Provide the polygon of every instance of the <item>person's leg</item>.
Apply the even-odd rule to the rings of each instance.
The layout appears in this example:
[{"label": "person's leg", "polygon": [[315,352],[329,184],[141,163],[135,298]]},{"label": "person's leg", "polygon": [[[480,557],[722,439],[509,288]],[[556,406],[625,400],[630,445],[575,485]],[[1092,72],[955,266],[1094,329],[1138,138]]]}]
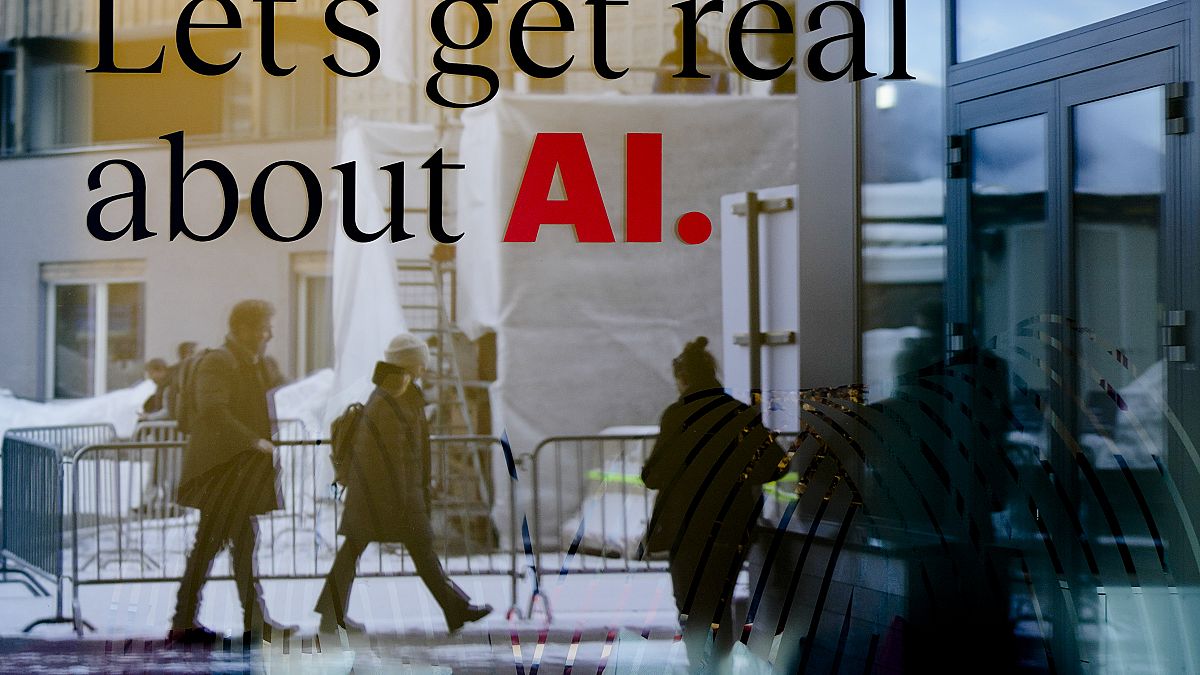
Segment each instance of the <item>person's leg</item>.
[{"label": "person's leg", "polygon": [[447,576],[434,550],[432,532],[427,520],[421,519],[420,522],[411,523],[406,537],[403,542],[420,577],[446,615],[449,623],[451,618],[470,604],[469,596]]},{"label": "person's leg", "polygon": [[242,517],[233,523],[231,556],[232,571],[243,610],[244,630],[249,631],[259,627],[265,621],[270,621],[263,599],[262,587],[256,575],[255,555],[258,531],[258,525],[255,517]]},{"label": "person's leg", "polygon": [[213,560],[224,545],[226,539],[217,526],[220,520],[213,511],[202,511],[196,533],[195,542],[187,558],[177,595],[176,608],[172,623],[172,629],[187,629],[196,626],[202,588],[210,572]]},{"label": "person's leg", "polygon": [[671,573],[674,591],[681,615],[684,642],[687,649],[690,671],[700,673],[718,672],[727,667],[736,635],[732,613],[733,593],[744,558],[740,547],[717,545],[709,550],[702,564],[676,559],[671,561]]},{"label": "person's leg", "polygon": [[[718,546],[713,549],[713,564],[723,566],[724,573],[713,579],[712,587],[720,589],[715,602],[712,623],[719,626],[714,636],[713,659],[714,664],[721,673],[729,669],[733,646],[741,631],[742,625],[735,625],[733,615],[734,593],[738,577],[743,568],[747,551],[747,544],[741,546],[727,547]],[[714,571],[720,572],[722,568],[718,567]]]},{"label": "person's leg", "polygon": [[705,612],[697,601],[697,594],[693,590],[693,582],[698,571],[698,564],[683,556],[671,556],[669,563],[669,571],[680,622],[682,635],[688,658],[689,672],[698,672],[705,661],[711,641],[710,618],[701,618]]},{"label": "person's leg", "polygon": [[323,623],[330,619],[335,620],[338,625],[346,625],[345,618],[356,573],[357,562],[366,548],[366,541],[347,536],[338,551],[326,579],[314,610],[321,614]]}]

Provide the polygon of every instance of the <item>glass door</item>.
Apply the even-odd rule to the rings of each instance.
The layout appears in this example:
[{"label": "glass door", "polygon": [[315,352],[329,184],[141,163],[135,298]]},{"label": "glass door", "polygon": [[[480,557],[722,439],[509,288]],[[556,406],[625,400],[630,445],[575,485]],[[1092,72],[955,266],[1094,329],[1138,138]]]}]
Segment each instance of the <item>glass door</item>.
[{"label": "glass door", "polygon": [[951,211],[955,216],[948,304],[960,339],[954,347],[972,363],[979,411],[991,404],[1008,409],[1002,451],[1004,470],[989,478],[1006,485],[1003,508],[995,513],[994,547],[1006,549],[1017,639],[1039,640],[1056,667],[1167,670],[1192,661],[1194,645],[1178,622],[1185,615],[1176,584],[1194,563],[1193,527],[1171,472],[1173,384],[1187,352],[1169,346],[1189,317],[1181,305],[1179,190],[1181,138],[1171,116],[1177,66],[1174,49],[956,104],[956,140],[964,149],[962,179],[952,184]]}]

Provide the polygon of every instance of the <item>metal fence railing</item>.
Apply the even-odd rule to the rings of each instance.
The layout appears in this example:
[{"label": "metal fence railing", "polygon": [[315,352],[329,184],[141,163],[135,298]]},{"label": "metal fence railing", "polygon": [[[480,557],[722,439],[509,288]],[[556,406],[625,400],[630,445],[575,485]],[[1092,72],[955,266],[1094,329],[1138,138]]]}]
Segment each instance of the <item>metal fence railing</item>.
[{"label": "metal fence railing", "polygon": [[[528,465],[532,481],[531,526],[532,590],[527,612],[532,612],[539,599],[548,615],[550,610],[540,582],[545,575],[665,572],[668,564],[664,554],[640,555],[657,492],[645,487],[640,474],[658,436],[654,435],[598,435],[553,436],[542,441],[531,454],[521,456],[521,465]],[[779,504],[779,511],[796,498],[794,492],[797,475],[793,472],[763,487],[768,500]],[[775,438],[785,450],[794,450],[797,433],[780,433]]]},{"label": "metal fence railing", "polygon": [[[123,442],[93,445],[79,450],[67,463],[79,479],[74,482],[65,550],[69,552],[74,616],[81,617],[79,589],[85,585],[171,581],[180,579],[199,517],[196,511],[175,506],[169,509],[153,504],[154,467],[183,452],[184,440],[145,443]],[[277,457],[284,508],[259,517],[260,536],[256,564],[261,579],[305,579],[324,577],[337,551],[341,504],[322,476],[329,461],[329,441],[319,440],[279,440]],[[436,488],[432,510],[443,566],[450,575],[494,575],[511,577],[513,607],[518,593],[516,553],[511,543],[520,539],[510,531],[506,548],[491,523],[492,493],[485,504],[456,498],[446,484]],[[370,547],[359,563],[359,577],[385,577],[416,575],[413,563],[401,545],[381,544]],[[488,437],[436,437],[431,441],[436,464],[453,465],[456,458],[473,452],[490,466],[492,453],[501,451],[500,440]],[[209,578],[231,579],[227,557],[220,557]],[[511,527],[516,519],[510,518],[501,527]]]},{"label": "metal fence railing", "polygon": [[[437,551],[448,574],[509,577],[511,595],[510,615],[518,614],[519,582],[526,577],[533,584],[529,610],[540,595],[542,576],[555,573],[632,573],[665,571],[665,559],[640,559],[637,555],[653,505],[654,492],[641,485],[640,471],[656,437],[638,436],[564,436],[547,439],[519,462],[505,455],[501,440],[485,436],[433,437],[432,513]],[[105,440],[72,450],[84,432],[38,432],[64,443],[64,448],[8,434],[3,445],[4,563],[0,573],[19,575],[32,592],[46,592],[36,578],[49,579],[57,585],[59,611],[48,621],[72,622],[80,633],[85,625],[79,589],[87,585],[174,581],[180,579],[200,515],[174,503],[186,440],[170,423],[140,424],[131,441]],[[342,504],[330,484],[329,442],[299,439],[276,442],[282,508],[259,518],[258,573],[262,579],[310,579],[325,576],[337,551]],[[360,577],[414,576],[415,568],[401,544],[373,544],[359,562]],[[462,475],[462,466],[498,466],[502,457],[511,468],[505,485],[488,476]],[[533,498],[528,521],[517,502],[517,482],[527,471]],[[218,557],[211,578],[230,579],[227,556]],[[63,615],[65,580],[70,582],[71,612]],[[470,481],[471,489],[457,489],[457,483]]]},{"label": "metal fence railing", "polygon": [[88,445],[111,442],[117,439],[118,435],[113,425],[108,423],[90,423],[69,425],[11,428],[4,435],[42,442],[64,453],[69,453]]},{"label": "metal fence railing", "polygon": [[548,617],[551,612],[547,598],[542,593],[542,577],[548,574],[661,572],[666,570],[666,559],[638,559],[638,552],[653,506],[655,491],[647,489],[641,482],[641,469],[657,438],[652,435],[582,435],[550,437],[542,441],[531,455],[522,456],[522,464],[528,463],[532,480],[531,528],[533,581],[527,612],[532,614],[539,599]]},{"label": "metal fence railing", "polygon": [[[61,462],[71,451],[92,443],[107,442],[118,437],[113,425],[105,423],[11,428],[5,433],[0,462],[0,500],[4,501],[0,513],[0,527],[4,540],[0,557],[0,583],[21,583],[35,595],[51,595],[37,578],[48,578],[56,585],[56,616],[31,622],[24,630],[46,623],[73,622],[63,614],[63,581],[62,548],[69,475]],[[52,545],[61,549],[58,554],[50,553]]]},{"label": "metal fence railing", "polygon": [[[25,627],[25,633],[38,625],[54,623],[75,623],[77,632],[83,629],[77,614],[67,617],[64,613],[64,565],[67,510],[65,502],[70,461],[53,445],[45,441],[6,434],[3,441],[2,477],[3,487],[2,508],[4,516],[2,526],[2,554],[5,578],[14,573],[27,579],[26,586],[36,594],[49,595],[34,576],[39,575],[52,581],[56,587],[56,614],[52,617],[36,620]],[[8,566],[11,562],[19,566],[15,569]]]}]

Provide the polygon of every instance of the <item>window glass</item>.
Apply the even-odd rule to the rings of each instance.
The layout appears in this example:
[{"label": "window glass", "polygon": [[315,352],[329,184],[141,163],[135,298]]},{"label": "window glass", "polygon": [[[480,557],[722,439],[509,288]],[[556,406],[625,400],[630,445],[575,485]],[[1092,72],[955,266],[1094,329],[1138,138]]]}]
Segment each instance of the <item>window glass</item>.
[{"label": "window glass", "polygon": [[332,305],[332,279],[328,276],[305,276],[302,281],[305,287],[304,293],[306,325],[302,328],[305,332],[305,372],[310,373],[317,370],[333,366]]},{"label": "window glass", "polygon": [[15,140],[16,116],[14,107],[16,90],[15,85],[16,80],[11,54],[0,54],[0,154],[7,154],[14,151]]},{"label": "window glass", "polygon": [[957,61],[964,61],[984,56],[1117,16],[1156,3],[1147,0],[1032,0],[957,0],[956,11],[957,24],[956,33]]},{"label": "window glass", "polygon": [[79,398],[91,395],[94,389],[95,305],[94,287],[87,285],[62,285],[54,288],[53,389],[53,398]]},{"label": "window glass", "polygon": [[91,141],[89,109],[89,97],[90,85],[83,68],[79,64],[47,59],[34,61],[28,72],[28,141],[31,149],[40,150],[83,145]]},{"label": "window glass", "polygon": [[[945,257],[944,190],[943,54],[941,34],[943,7],[941,0],[914,0],[908,4],[908,27],[910,34],[928,35],[930,39],[909,42],[908,71],[917,79],[910,81],[886,81],[875,78],[861,82],[859,106],[861,123],[862,274],[861,309],[863,378],[872,402],[892,397],[899,367],[913,360],[904,355],[917,338],[941,335]],[[868,41],[868,67],[877,73],[891,72],[891,46],[887,40]],[[889,0],[867,0],[861,4],[868,25],[891,25]]]},{"label": "window glass", "polygon": [[49,359],[51,397],[58,399],[83,398],[137,385],[143,378],[145,327],[144,284],[140,282],[55,283],[50,286],[49,298],[54,303],[51,312],[52,352]]},{"label": "window glass", "polygon": [[139,283],[118,283],[108,285],[107,307],[106,390],[114,390],[132,386],[143,379],[144,330],[143,303],[143,285]]}]

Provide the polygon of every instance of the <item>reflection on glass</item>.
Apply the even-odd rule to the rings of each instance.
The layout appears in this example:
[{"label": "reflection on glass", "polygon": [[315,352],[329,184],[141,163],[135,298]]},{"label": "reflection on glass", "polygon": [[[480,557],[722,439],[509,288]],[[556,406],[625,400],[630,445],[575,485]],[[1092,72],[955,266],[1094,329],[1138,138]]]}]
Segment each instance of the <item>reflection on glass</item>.
[{"label": "reflection on glass", "polygon": [[1043,0],[957,0],[956,10],[957,22],[956,30],[957,62],[964,61],[984,56],[1114,17],[1127,12],[1154,4],[1154,0],[1054,0],[1050,3]]},{"label": "reflection on glass", "polygon": [[[1118,452],[1132,468],[1154,469],[1154,457],[1163,455],[1162,405],[1165,385],[1163,365],[1158,355],[1158,246],[1164,184],[1165,135],[1163,90],[1154,88],[1079,106],[1073,109],[1075,147],[1073,201],[1077,248],[1078,320],[1090,332],[1080,339],[1079,388],[1084,409],[1080,425],[1081,441],[1090,451],[1096,468],[1116,468]],[[1127,359],[1119,362],[1105,355],[1115,347]],[[1119,397],[1125,409],[1120,411],[1115,398]]]},{"label": "reflection on glass", "polygon": [[[859,94],[862,222],[861,226],[862,296],[862,370],[870,401],[881,401],[897,395],[896,382],[902,373],[941,361],[943,350],[930,339],[941,335],[946,261],[944,203],[945,193],[943,51],[941,38],[943,21],[942,2],[910,3],[907,11],[908,28],[931,38],[910,46],[908,67],[918,80],[891,82],[875,79],[864,81]],[[868,63],[879,72],[890,72],[891,45],[889,39],[868,40]],[[893,4],[887,0],[867,0],[860,3],[869,25],[889,25]]]},{"label": "reflection on glass", "polygon": [[95,295],[92,287],[87,285],[63,285],[54,287],[55,313],[54,317],[53,394],[54,398],[78,398],[90,396],[94,389],[94,377]]},{"label": "reflection on glass", "polygon": [[110,391],[132,386],[143,379],[144,348],[143,343],[144,328],[143,305],[143,286],[139,283],[116,283],[107,286],[107,330],[106,389]]},{"label": "reflection on glass", "polygon": [[1047,234],[1046,118],[1041,115],[976,129],[972,137],[972,178],[970,212],[972,248],[975,252],[974,308],[977,345],[1002,359],[1008,372],[997,375],[1005,381],[996,387],[1007,387],[1007,399],[1023,430],[1015,432],[1009,447],[1026,448],[1032,456],[1045,456],[1047,435],[1036,402],[1047,394],[1048,382],[1042,367],[1044,349],[1037,338],[1024,329],[1022,322],[1033,321],[1046,310],[1047,288],[1045,251]]}]

